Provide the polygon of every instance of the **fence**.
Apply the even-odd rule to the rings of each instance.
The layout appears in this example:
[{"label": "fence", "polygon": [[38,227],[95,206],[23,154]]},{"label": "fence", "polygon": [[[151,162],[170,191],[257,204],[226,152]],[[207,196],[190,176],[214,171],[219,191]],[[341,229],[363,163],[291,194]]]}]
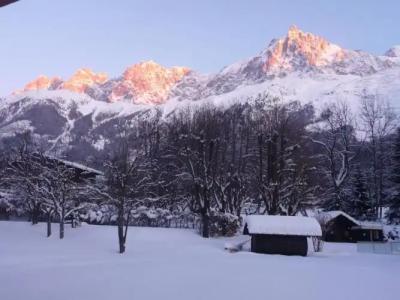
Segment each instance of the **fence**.
[{"label": "fence", "polygon": [[164,218],[149,218],[143,217],[139,218],[135,218],[130,221],[130,226],[147,227],[154,227],[175,228],[196,229],[200,229],[201,225],[201,220],[193,216],[178,216],[180,217]]},{"label": "fence", "polygon": [[357,251],[361,253],[366,253],[385,254],[395,254],[400,255],[400,241],[395,241],[397,242],[390,241],[392,242],[358,242],[357,245]]}]

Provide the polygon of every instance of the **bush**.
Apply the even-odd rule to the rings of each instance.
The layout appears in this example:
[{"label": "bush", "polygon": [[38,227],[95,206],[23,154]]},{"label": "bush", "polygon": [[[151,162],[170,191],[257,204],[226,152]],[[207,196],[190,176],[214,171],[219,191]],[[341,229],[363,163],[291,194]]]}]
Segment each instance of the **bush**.
[{"label": "bush", "polygon": [[227,213],[221,213],[213,212],[210,216],[210,236],[214,237],[221,236],[234,236],[238,231],[240,227],[240,218],[234,215]]}]

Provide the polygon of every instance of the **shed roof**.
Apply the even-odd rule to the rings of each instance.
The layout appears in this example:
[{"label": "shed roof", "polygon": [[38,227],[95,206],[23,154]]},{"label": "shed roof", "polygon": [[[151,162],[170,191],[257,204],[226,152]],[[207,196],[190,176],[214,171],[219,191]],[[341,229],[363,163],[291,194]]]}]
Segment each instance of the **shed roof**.
[{"label": "shed roof", "polygon": [[247,218],[245,223],[249,234],[259,234],[282,235],[310,236],[322,236],[321,228],[319,224],[316,219],[311,217],[295,216],[280,216],[258,215],[253,215],[245,217]]},{"label": "shed roof", "polygon": [[93,173],[97,175],[104,175],[104,173],[98,170],[91,168],[79,163],[69,161],[62,159],[56,159],[67,166],[82,170],[83,171]]},{"label": "shed roof", "polygon": [[340,216],[342,216],[348,219],[355,224],[359,226],[360,225],[360,221],[357,220],[346,213],[342,211],[336,210],[338,211],[331,211],[321,212],[316,216],[319,217],[323,217],[327,223],[334,219]]},{"label": "shed roof", "polygon": [[355,229],[379,230],[383,229],[383,225],[375,222],[361,221],[360,221],[352,217],[346,213],[342,211],[329,211],[325,212],[322,212],[317,215],[317,218],[323,216],[321,217],[325,218],[326,222],[329,222],[336,218],[340,216],[342,216],[346,218],[355,224],[353,227]]},{"label": "shed roof", "polygon": [[375,222],[359,222],[361,223],[357,226],[352,227],[353,229],[357,229],[374,230],[383,230],[383,225]]}]

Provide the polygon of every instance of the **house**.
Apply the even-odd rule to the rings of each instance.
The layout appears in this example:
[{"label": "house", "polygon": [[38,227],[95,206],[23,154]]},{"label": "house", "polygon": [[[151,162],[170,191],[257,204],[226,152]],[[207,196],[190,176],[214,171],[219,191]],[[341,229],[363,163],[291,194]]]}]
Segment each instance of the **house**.
[{"label": "house", "polygon": [[56,161],[61,165],[63,165],[74,170],[75,174],[75,181],[80,182],[84,180],[92,180],[96,179],[96,177],[100,176],[104,176],[104,173],[100,171],[86,166],[78,163],[69,161],[62,159],[52,157],[48,157],[48,159],[55,161]]},{"label": "house", "polygon": [[252,216],[247,216],[243,233],[251,236],[251,251],[258,253],[307,256],[308,246],[307,237],[320,237],[322,233],[321,228],[318,222],[315,218],[298,216],[278,216],[256,215],[250,215]]},{"label": "house", "polygon": [[365,222],[359,221],[342,211],[329,211],[327,212],[318,213],[317,218],[320,222],[324,231],[324,240],[330,242],[347,242],[370,241],[384,241],[383,226],[376,223]]},{"label": "house", "polygon": [[86,166],[82,164],[74,162],[48,155],[38,154],[40,153],[34,153],[32,158],[41,164],[51,169],[55,169],[62,166],[73,171],[73,180],[77,183],[81,183],[87,181],[95,180],[100,176],[104,176],[103,172]]}]

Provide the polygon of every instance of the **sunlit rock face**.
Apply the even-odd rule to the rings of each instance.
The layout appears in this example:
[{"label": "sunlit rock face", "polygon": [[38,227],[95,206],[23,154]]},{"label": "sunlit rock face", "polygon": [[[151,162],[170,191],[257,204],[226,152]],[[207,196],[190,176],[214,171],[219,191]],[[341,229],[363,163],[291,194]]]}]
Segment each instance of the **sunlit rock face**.
[{"label": "sunlit rock face", "polygon": [[17,92],[36,90],[42,89],[46,90],[63,89],[79,93],[86,93],[96,99],[112,102],[123,101],[138,104],[162,104],[170,97],[172,88],[186,75],[191,71],[187,68],[179,67],[166,68],[152,61],[149,61],[136,64],[126,69],[124,73],[119,78],[108,80],[106,73],[96,73],[88,69],[79,69],[68,81],[62,81],[59,77],[51,78],[42,76],[26,85],[24,89]]},{"label": "sunlit rock face", "polygon": [[[51,78],[43,75],[39,76],[39,77],[25,85],[25,86],[22,91],[26,91],[43,90],[51,90],[58,89],[62,84],[62,79],[58,77],[53,77]],[[15,92],[17,93],[22,92],[20,91]]]},{"label": "sunlit rock face", "polygon": [[62,88],[75,92],[80,93],[84,93],[87,88],[96,84],[102,84],[107,81],[108,78],[106,73],[96,73],[88,69],[79,69],[72,77],[63,83]]},{"label": "sunlit rock face", "polygon": [[287,36],[284,38],[273,41],[265,53],[265,63],[263,66],[264,72],[285,71],[292,71],[312,67],[316,67],[317,68],[327,66],[342,61],[345,57],[345,52],[338,46],[330,43],[321,37],[299,30],[296,26],[292,26],[289,30]]},{"label": "sunlit rock face", "polygon": [[276,81],[295,76],[299,78],[309,77],[317,79],[322,76],[328,76],[337,79],[344,75],[358,76],[362,77],[371,75],[400,66],[400,47],[394,47],[387,52],[385,56],[376,56],[359,50],[355,51],[343,48],[331,43],[319,36],[301,31],[296,26],[292,26],[285,37],[273,40],[268,47],[254,56],[225,67],[221,71],[214,74],[201,75],[184,67],[176,67],[166,68],[152,61],[143,62],[130,66],[122,74],[110,79],[103,73],[95,73],[88,69],[80,69],[71,78],[64,82],[58,78],[50,78],[42,76],[27,85],[24,90],[49,89],[64,89],[89,95],[93,99],[106,102],[125,102],[135,104],[143,104],[156,105],[165,103],[171,99],[179,101],[190,100],[195,101],[206,98],[231,93],[237,89],[272,81]]},{"label": "sunlit rock face", "polygon": [[165,102],[170,94],[172,88],[190,71],[188,68],[178,67],[166,68],[152,61],[149,61],[136,64],[126,69],[120,81],[114,86],[110,95],[109,96],[109,101],[113,102],[123,100],[130,100],[134,103],[139,104],[160,104]]},{"label": "sunlit rock face", "polygon": [[90,87],[96,84],[102,84],[107,81],[107,75],[104,73],[95,73],[88,69],[79,69],[71,78],[64,82],[60,77],[49,77],[42,75],[36,79],[30,82],[22,90],[14,92],[17,94],[24,91],[43,90],[51,90],[64,89],[79,93],[84,93],[88,87]]}]

